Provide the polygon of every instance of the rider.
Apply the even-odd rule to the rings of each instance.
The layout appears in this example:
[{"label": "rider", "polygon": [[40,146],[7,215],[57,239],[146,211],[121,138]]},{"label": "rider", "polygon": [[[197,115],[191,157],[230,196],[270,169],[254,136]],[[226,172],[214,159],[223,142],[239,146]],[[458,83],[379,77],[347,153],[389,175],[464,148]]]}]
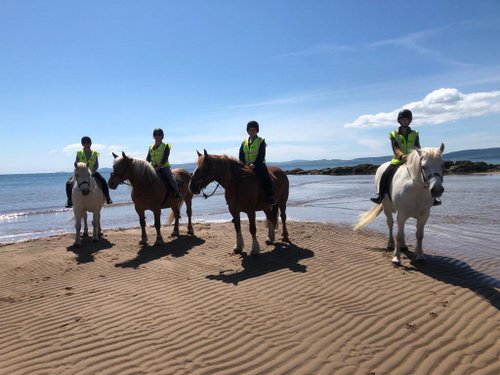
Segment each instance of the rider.
[{"label": "rider", "polygon": [[239,150],[239,158],[240,162],[252,168],[263,187],[266,193],[268,201],[271,205],[276,205],[276,200],[274,196],[271,179],[265,162],[266,146],[265,139],[257,136],[259,129],[259,124],[255,121],[250,121],[247,125],[247,132],[249,136],[242,143]]},{"label": "rider", "polygon": [[173,176],[168,158],[170,154],[171,145],[163,142],[164,134],[163,130],[159,128],[153,130],[154,144],[150,146],[146,160],[152,165],[164,183],[166,187],[170,186],[175,191],[175,198],[180,199],[182,197],[179,191],[178,185]]},{"label": "rider", "polygon": [[[405,163],[409,154],[416,148],[420,148],[420,144],[418,131],[411,129],[409,125],[412,121],[412,112],[408,109],[404,109],[399,112],[397,120],[400,125],[398,129],[390,132],[389,137],[393,152],[393,158],[381,177],[378,193],[371,197],[371,201],[378,204],[381,203],[385,194],[389,194],[389,187],[392,177],[399,166]],[[441,201],[437,198],[434,198],[433,206],[441,205]]]},{"label": "rider", "polygon": [[[109,189],[106,181],[98,171],[99,165],[98,158],[100,154],[98,152],[91,150],[91,146],[92,142],[90,137],[85,136],[81,138],[81,143],[84,148],[76,153],[76,159],[74,163],[75,169],[78,162],[82,162],[86,164],[91,171],[92,175],[97,181],[101,187],[106,198],[106,203],[109,204],[113,203],[110,197],[109,193]],[[66,208],[72,207],[72,201],[71,197],[73,185],[73,177],[70,177],[66,184],[66,189],[67,201]]]}]

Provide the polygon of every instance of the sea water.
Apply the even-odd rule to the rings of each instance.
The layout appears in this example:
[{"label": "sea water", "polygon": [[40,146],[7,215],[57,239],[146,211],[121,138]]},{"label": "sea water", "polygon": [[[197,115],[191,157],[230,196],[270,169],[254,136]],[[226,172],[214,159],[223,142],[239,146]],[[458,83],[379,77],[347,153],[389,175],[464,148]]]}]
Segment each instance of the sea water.
[{"label": "sea water", "polygon": [[[442,206],[432,207],[430,217],[425,229],[424,246],[445,255],[475,260],[479,263],[500,261],[500,174],[445,175],[444,183],[445,191],[442,197]],[[65,208],[65,182],[70,176],[69,172],[68,173],[0,175],[0,244],[4,244],[60,234],[74,232],[73,211]],[[359,215],[373,206],[369,199],[375,189],[372,175],[341,176],[305,175],[290,175],[290,195],[287,207],[288,219],[294,221],[312,221],[351,226],[357,222]],[[121,185],[115,190],[110,190],[114,204],[103,206],[101,222],[103,229],[138,227],[138,218],[130,198],[130,186]],[[214,222],[231,220],[223,194],[223,189],[219,187],[209,199],[203,199],[201,195],[193,198],[193,222]],[[385,217],[382,213],[367,229],[387,234]],[[405,230],[408,243],[415,244],[415,221],[410,218]],[[213,182],[204,190],[208,195],[217,187]],[[147,224],[153,225],[152,212],[146,212]],[[168,211],[164,210],[161,223],[167,223]],[[185,208],[183,206],[181,224],[186,222]],[[108,179],[110,173],[102,172],[103,178]],[[500,268],[494,276],[500,278]],[[261,211],[256,217],[265,218]]]}]

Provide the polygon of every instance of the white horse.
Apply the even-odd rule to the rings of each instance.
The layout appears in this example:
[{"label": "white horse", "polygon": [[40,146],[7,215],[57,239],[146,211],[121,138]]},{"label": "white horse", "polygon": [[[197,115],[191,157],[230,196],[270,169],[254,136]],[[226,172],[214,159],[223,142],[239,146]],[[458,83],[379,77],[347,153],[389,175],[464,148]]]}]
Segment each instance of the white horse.
[{"label": "white horse", "polygon": [[93,236],[92,240],[95,242],[99,240],[99,234],[101,233],[100,218],[100,213],[105,201],[105,197],[101,189],[92,175],[90,170],[85,163],[78,162],[74,171],[73,178],[74,183],[72,193],[72,199],[76,233],[74,247],[81,247],[81,240],[80,236],[81,224],[82,218],[84,222],[84,230],[83,235],[88,237],[87,212],[92,212],[93,216],[92,225],[93,223]]},{"label": "white horse", "polygon": [[[400,250],[406,251],[408,248],[405,242],[404,226],[407,219],[411,217],[416,219],[416,237],[417,241],[415,255],[417,261],[424,261],[422,242],[424,234],[424,227],[429,217],[434,198],[441,196],[444,190],[442,183],[444,163],[442,159],[442,154],[444,150],[444,143],[438,148],[429,148],[417,149],[409,154],[406,163],[398,168],[395,173],[389,189],[392,200],[385,194],[382,202],[360,216],[359,222],[355,225],[354,230],[359,229],[373,221],[383,210],[386,214],[389,230],[388,249],[394,249],[392,261],[395,265],[400,265]],[[390,162],[386,162],[377,169],[375,180],[376,186],[378,186],[382,175]],[[398,228],[396,239],[396,247],[394,247],[393,228],[394,221],[392,213],[396,213]]]}]

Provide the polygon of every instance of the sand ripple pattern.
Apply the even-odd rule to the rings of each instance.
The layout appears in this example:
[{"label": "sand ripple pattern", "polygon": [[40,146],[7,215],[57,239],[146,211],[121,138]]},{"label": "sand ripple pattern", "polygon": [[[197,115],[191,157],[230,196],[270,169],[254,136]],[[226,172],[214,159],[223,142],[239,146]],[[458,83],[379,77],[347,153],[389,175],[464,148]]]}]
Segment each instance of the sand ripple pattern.
[{"label": "sand ripple pattern", "polygon": [[[498,269],[500,261],[482,264],[480,273],[463,260],[438,255],[428,248],[429,259],[427,265],[413,265],[408,257],[402,257],[402,267],[396,268],[390,264],[391,254],[383,249],[386,241],[382,236],[369,232],[354,233],[350,228],[314,223],[289,223],[292,245],[265,246],[265,226],[259,221],[258,234],[263,250],[258,258],[232,255],[234,236],[232,224],[196,224],[197,237],[168,238],[165,246],[140,246],[138,229],[110,231],[99,244],[85,243],[82,250],[67,249],[74,242],[70,235],[37,240],[0,247],[0,374],[343,374],[500,374],[500,282],[483,271]],[[247,249],[251,243],[244,221],[244,238]],[[154,232],[149,227],[151,243]]]}]

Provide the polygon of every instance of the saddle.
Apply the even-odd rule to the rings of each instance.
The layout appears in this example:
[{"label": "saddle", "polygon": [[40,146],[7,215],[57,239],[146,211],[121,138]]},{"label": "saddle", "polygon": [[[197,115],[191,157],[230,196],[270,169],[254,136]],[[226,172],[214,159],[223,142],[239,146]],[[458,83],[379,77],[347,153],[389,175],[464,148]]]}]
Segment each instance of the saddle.
[{"label": "saddle", "polygon": [[380,184],[380,189],[379,193],[382,198],[386,193],[391,201],[392,199],[389,187],[391,186],[393,178],[398,168],[404,164],[397,165],[393,164],[389,164],[389,165],[384,172],[381,177]]}]

